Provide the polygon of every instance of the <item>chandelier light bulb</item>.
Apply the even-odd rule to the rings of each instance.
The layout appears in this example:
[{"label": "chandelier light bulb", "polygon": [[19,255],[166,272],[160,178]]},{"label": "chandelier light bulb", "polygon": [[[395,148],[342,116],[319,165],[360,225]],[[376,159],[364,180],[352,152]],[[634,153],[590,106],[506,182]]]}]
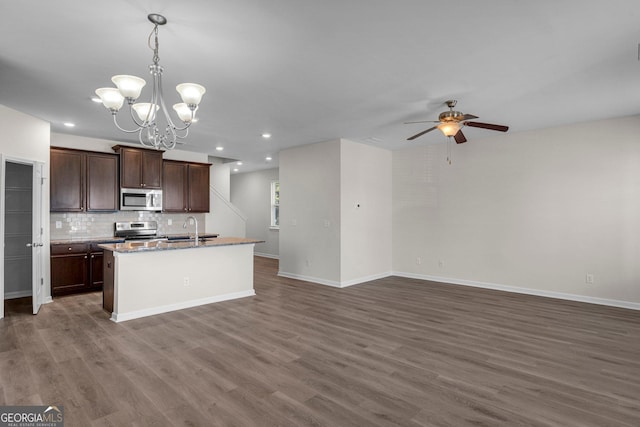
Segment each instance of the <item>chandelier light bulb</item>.
[{"label": "chandelier light bulb", "polygon": [[124,98],[117,88],[100,88],[95,91],[104,106],[108,109],[113,112],[119,111],[122,106],[124,102]]},{"label": "chandelier light bulb", "polygon": [[137,103],[132,105],[132,107],[137,114],[140,120],[144,122],[154,122],[156,113],[160,107],[158,105],[149,103]]},{"label": "chandelier light bulb", "polygon": [[176,86],[176,90],[180,95],[184,103],[188,105],[193,105],[197,106],[201,101],[202,97],[206,91],[204,87],[200,85],[192,83],[183,83]]},{"label": "chandelier light bulb", "polygon": [[122,96],[128,99],[134,100],[138,99],[141,93],[142,89],[146,84],[146,81],[143,79],[135,76],[125,75],[117,75],[112,77],[112,82],[116,85]]},{"label": "chandelier light bulb", "polygon": [[178,116],[184,123],[188,123],[194,121],[195,117],[195,110],[192,111],[186,103],[178,103],[173,105],[173,108],[176,112]]}]

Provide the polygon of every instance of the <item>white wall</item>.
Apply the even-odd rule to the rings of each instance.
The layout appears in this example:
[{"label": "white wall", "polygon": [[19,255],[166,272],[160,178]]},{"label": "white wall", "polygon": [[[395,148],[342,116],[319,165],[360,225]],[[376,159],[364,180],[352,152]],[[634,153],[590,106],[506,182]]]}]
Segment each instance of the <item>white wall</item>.
[{"label": "white wall", "polygon": [[231,175],[231,202],[246,214],[246,235],[250,238],[263,240],[266,242],[256,244],[255,249],[256,254],[274,258],[279,258],[279,230],[270,228],[271,216],[271,182],[279,180],[279,173],[278,168]]},{"label": "white wall", "polygon": [[211,208],[210,213],[206,214],[206,232],[217,233],[223,236],[246,237],[246,216],[238,207],[232,204],[230,198],[230,167],[229,163],[223,163],[222,159],[216,157],[210,156],[209,161],[212,165],[210,179],[210,204]]},{"label": "white wall", "polygon": [[392,171],[391,173],[392,156],[390,151],[345,140],[341,142],[341,189],[340,193],[341,215],[341,280],[343,285],[352,281],[360,282],[365,278],[376,278],[390,275],[392,270],[391,230],[392,226],[391,213]]},{"label": "white wall", "polygon": [[311,281],[330,284],[340,284],[340,141],[336,140],[291,148],[280,152],[279,157],[280,201],[279,274]]},{"label": "white wall", "polygon": [[343,287],[391,274],[391,155],[389,151],[345,140],[336,140],[283,150],[280,154],[280,275],[334,286]]},{"label": "white wall", "polygon": [[[617,302],[640,303],[640,145],[640,117],[636,116],[519,133],[493,135],[485,139],[469,139],[468,143],[453,147],[453,165],[445,164],[445,144],[418,147],[393,152],[393,269],[401,275],[498,288],[505,286],[512,290],[626,306]],[[585,274],[594,274],[594,284],[585,283]]]},{"label": "white wall", "polygon": [[[50,124],[46,122],[0,105],[0,128],[2,132],[0,138],[0,153],[9,158],[44,162],[44,175],[48,180],[49,172]],[[43,245],[44,266],[43,264],[45,287],[45,298],[50,298],[51,294],[50,287],[50,264],[49,259],[50,255],[49,234],[49,185],[45,183],[43,187]],[[4,257],[3,251],[0,251],[2,260]],[[4,234],[0,238],[4,243]],[[4,262],[0,268],[4,268]]]}]

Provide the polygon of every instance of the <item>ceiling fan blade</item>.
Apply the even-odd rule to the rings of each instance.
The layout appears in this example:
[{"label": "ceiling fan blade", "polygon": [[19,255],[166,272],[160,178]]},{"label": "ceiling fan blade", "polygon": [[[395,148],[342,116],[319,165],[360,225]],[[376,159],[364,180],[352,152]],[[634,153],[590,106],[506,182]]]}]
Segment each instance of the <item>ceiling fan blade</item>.
[{"label": "ceiling fan blade", "polygon": [[423,121],[415,121],[405,122],[402,124],[408,124],[425,123],[439,123],[439,121],[435,121],[425,120]]},{"label": "ceiling fan blade", "polygon": [[435,126],[419,133],[408,138],[406,139],[408,140],[412,140],[417,138],[437,128],[437,126]]},{"label": "ceiling fan blade", "polygon": [[482,128],[497,131],[504,132],[508,131],[509,127],[507,126],[492,124],[477,122],[465,122],[465,125],[472,127]]},{"label": "ceiling fan blade", "polygon": [[463,130],[459,130],[454,136],[454,138],[457,144],[459,144],[467,142],[467,140],[462,131]]},{"label": "ceiling fan blade", "polygon": [[479,117],[474,115],[468,114],[464,114],[461,119],[462,121],[466,120],[470,120],[478,118]]}]

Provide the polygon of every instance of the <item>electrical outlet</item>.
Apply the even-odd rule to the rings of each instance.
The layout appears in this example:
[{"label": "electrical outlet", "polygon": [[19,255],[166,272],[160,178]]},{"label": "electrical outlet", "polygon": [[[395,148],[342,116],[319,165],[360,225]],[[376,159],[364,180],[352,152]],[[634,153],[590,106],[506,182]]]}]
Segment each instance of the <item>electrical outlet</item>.
[{"label": "electrical outlet", "polygon": [[439,260],[438,262],[438,266],[440,269],[444,268],[445,264],[444,260]]},{"label": "electrical outlet", "polygon": [[588,284],[594,284],[594,275],[589,273],[585,275],[585,282]]},{"label": "electrical outlet", "polygon": [[328,220],[324,220],[324,226],[325,228],[329,228],[330,226],[330,221]]},{"label": "electrical outlet", "polygon": [[184,277],[183,280],[183,284],[185,287],[190,286],[190,281],[189,277]]},{"label": "electrical outlet", "polygon": [[55,228],[57,229],[61,229],[62,227],[62,222],[60,221],[56,221],[55,224]]},{"label": "electrical outlet", "polygon": [[170,227],[172,224],[172,219],[168,219],[167,222],[167,223]]},{"label": "electrical outlet", "polygon": [[422,264],[422,260],[421,257],[416,257],[416,263],[417,265],[421,265]]}]

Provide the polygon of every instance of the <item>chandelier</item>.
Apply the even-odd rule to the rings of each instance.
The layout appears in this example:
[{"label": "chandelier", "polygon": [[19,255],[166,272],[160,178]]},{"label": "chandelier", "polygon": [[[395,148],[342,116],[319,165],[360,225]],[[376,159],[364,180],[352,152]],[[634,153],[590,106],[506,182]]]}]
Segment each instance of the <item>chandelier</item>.
[{"label": "chandelier", "polygon": [[[126,133],[138,133],[139,142],[144,146],[159,149],[164,148],[172,150],[180,140],[186,138],[188,134],[188,129],[194,121],[196,110],[206,90],[203,86],[192,83],[183,83],[176,86],[176,90],[180,95],[183,102],[172,105],[183,125],[179,127],[175,125],[165,104],[162,86],[162,77],[163,69],[159,64],[159,56],[158,27],[167,23],[166,17],[158,14],[149,14],[147,19],[155,25],[148,39],[149,48],[153,50],[153,62],[149,67],[153,80],[152,94],[149,102],[136,103],[146,82],[143,78],[129,75],[116,75],[111,79],[117,88],[99,88],[94,92],[99,96],[102,103],[111,113],[116,127]],[[136,128],[129,130],[119,126],[116,115],[123,105],[125,100],[128,102],[131,117]],[[159,110],[163,116],[158,124]]]}]

